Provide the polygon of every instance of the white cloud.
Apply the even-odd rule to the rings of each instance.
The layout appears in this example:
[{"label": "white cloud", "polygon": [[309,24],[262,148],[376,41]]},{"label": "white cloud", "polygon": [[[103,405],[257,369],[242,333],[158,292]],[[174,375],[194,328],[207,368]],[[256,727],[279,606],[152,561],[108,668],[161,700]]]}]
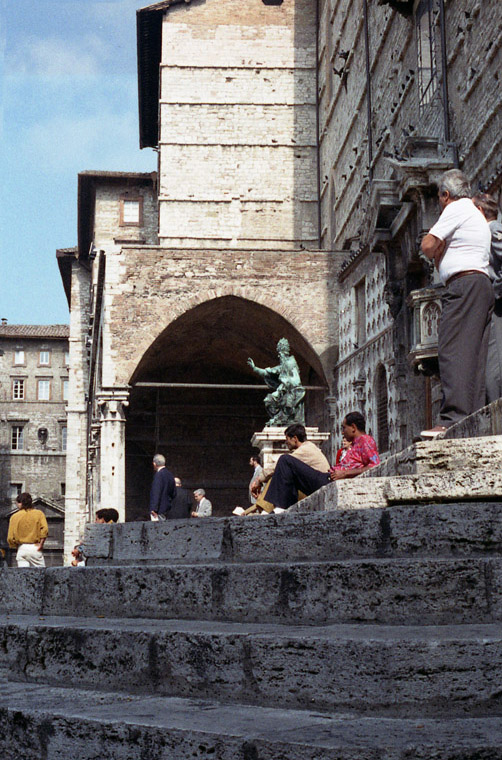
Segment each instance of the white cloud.
[{"label": "white cloud", "polygon": [[7,58],[8,69],[17,75],[24,74],[51,78],[58,77],[68,78],[81,77],[93,77],[98,75],[102,69],[103,63],[110,55],[110,51],[104,39],[96,34],[90,34],[76,40],[69,41],[56,37],[39,39],[32,37],[24,37]]},{"label": "white cloud", "polygon": [[72,116],[57,115],[42,123],[32,125],[24,133],[22,139],[24,161],[36,171],[51,174],[74,174],[87,169],[150,171],[155,169],[155,158],[152,151],[139,151],[138,142],[138,130],[136,114],[105,110],[88,116]]}]

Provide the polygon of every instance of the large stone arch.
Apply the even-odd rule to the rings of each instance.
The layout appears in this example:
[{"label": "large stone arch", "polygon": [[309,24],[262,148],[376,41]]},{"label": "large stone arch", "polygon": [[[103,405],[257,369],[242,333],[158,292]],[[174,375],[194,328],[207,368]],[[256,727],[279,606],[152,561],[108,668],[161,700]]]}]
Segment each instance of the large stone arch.
[{"label": "large stone arch", "polygon": [[[279,338],[287,337],[299,364],[304,384],[326,389],[308,392],[306,404],[307,423],[325,428],[328,422],[324,399],[328,392],[326,378],[321,359],[308,339],[298,328],[302,323],[289,305],[283,306],[282,313],[260,303],[244,288],[240,288],[248,297],[228,293],[228,287],[193,296],[167,325],[161,326],[128,379],[132,387],[126,425],[126,502],[128,519],[135,519],[145,508],[145,497],[151,477],[151,457],[157,451],[165,454],[169,465],[190,489],[201,486],[211,494],[217,513],[228,513],[235,504],[247,505],[247,487],[251,473],[248,463],[252,448],[250,442],[252,434],[263,427],[267,418],[262,402],[266,391],[232,388],[228,385],[262,385],[246,362],[250,355],[259,367],[277,364],[276,343]],[[138,382],[187,384],[186,388],[143,387]],[[203,383],[226,386],[222,388],[197,388],[192,386]]]}]

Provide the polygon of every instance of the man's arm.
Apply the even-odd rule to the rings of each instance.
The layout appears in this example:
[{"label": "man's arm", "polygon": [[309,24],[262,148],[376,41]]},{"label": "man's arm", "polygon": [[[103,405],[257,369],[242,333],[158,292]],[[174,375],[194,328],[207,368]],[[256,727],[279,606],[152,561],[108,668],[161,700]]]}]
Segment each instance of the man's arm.
[{"label": "man's arm", "polygon": [[160,501],[161,490],[162,486],[161,484],[161,480],[157,473],[155,473],[150,493],[150,512],[156,514],[157,514]]},{"label": "man's arm", "polygon": [[421,244],[422,251],[427,258],[434,261],[437,270],[439,268],[439,264],[446,247],[446,242],[428,232],[424,237]]},{"label": "man's arm", "polygon": [[344,470],[337,470],[331,469],[329,473],[330,479],[332,481],[341,479],[352,478],[357,476],[374,466],[375,465],[367,465],[361,468],[348,469]]}]

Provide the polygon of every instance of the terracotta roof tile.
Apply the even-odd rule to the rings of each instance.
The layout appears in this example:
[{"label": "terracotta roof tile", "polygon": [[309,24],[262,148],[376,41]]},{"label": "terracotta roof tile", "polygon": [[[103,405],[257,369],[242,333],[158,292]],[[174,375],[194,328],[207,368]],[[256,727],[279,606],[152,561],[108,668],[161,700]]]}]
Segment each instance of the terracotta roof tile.
[{"label": "terracotta roof tile", "polygon": [[58,324],[54,325],[27,325],[5,324],[0,324],[0,337],[15,337],[38,338],[69,338],[69,325]]}]

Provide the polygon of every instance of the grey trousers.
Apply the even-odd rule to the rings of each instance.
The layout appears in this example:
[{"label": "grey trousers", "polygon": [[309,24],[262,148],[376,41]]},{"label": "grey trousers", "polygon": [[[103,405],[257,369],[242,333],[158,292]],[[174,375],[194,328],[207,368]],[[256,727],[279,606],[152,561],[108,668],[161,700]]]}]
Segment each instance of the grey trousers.
[{"label": "grey trousers", "polygon": [[492,284],[488,277],[480,273],[474,273],[454,280],[448,287],[442,299],[443,308],[439,327],[438,354],[443,397],[440,410],[440,424],[448,427],[485,405],[485,379],[490,322],[494,300]]},{"label": "grey trousers", "polygon": [[490,403],[502,397],[502,299],[497,299],[495,305],[491,320],[486,375],[486,402]]}]

